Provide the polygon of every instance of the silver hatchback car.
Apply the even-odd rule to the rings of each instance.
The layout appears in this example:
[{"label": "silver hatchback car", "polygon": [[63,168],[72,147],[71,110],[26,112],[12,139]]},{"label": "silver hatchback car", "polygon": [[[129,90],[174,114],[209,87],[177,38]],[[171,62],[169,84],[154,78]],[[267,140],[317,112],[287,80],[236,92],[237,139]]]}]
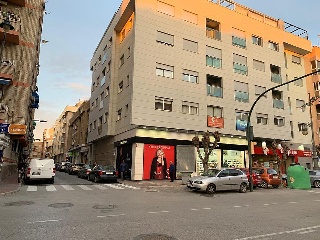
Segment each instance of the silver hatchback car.
[{"label": "silver hatchback car", "polygon": [[242,193],[247,192],[247,188],[249,185],[247,175],[238,169],[232,168],[225,168],[221,169],[209,169],[207,173],[203,174],[200,176],[196,176],[189,179],[187,183],[187,187],[192,190],[205,191],[211,194],[217,191],[230,190],[237,190]]}]

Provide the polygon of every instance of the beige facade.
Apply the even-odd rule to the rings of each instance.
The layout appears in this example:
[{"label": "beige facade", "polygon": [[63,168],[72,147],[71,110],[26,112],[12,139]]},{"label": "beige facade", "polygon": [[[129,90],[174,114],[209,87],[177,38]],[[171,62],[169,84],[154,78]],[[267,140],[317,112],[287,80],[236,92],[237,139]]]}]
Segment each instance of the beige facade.
[{"label": "beige facade", "polygon": [[53,148],[54,132],[54,128],[49,128],[51,129],[44,129],[43,135],[44,149],[43,156],[50,158],[52,158],[53,154]]},{"label": "beige facade", "polygon": [[[104,161],[98,156],[103,155],[109,160],[114,159],[114,165],[118,166],[120,160],[129,156],[132,171],[131,177],[136,180],[143,180],[145,144],[172,145],[177,148],[181,145],[191,145],[191,139],[197,133],[219,131],[222,135],[220,149],[245,151],[247,147],[246,135],[247,115],[255,99],[265,90],[308,73],[304,56],[312,50],[311,42],[307,38],[307,32],[290,24],[255,11],[232,1],[213,1],[199,0],[196,5],[191,1],[175,0],[171,1],[143,0],[122,1],[121,6],[110,23],[91,60],[92,80],[89,121],[88,143],[92,143],[93,161]],[[292,150],[302,145],[308,150],[311,145],[311,135],[303,135],[299,129],[299,123],[308,121],[309,117],[308,113],[300,111],[299,104],[308,100],[305,80],[267,92],[256,105],[251,117],[251,124],[254,128],[254,140],[259,146],[265,140],[269,145],[273,139],[287,142]],[[177,171],[184,170],[183,159],[176,158]],[[95,145],[110,146],[101,152],[95,152]],[[291,33],[287,29],[297,29]],[[121,154],[126,151],[125,157]]]},{"label": "beige facade", "polygon": [[74,163],[88,163],[88,156],[89,148],[87,144],[88,124],[89,113],[90,107],[90,101],[84,101],[79,107],[77,111],[72,115],[74,116],[70,119],[69,126],[69,135],[68,142],[69,140],[68,146],[70,146],[68,151],[69,153],[70,161]]},{"label": "beige facade", "polygon": [[4,132],[9,138],[1,147],[2,157],[1,161],[0,180],[11,174],[11,172],[15,171],[18,159],[21,160],[31,154],[33,135],[32,131],[33,129],[32,122],[35,108],[38,108],[39,102],[39,98],[37,86],[37,78],[39,71],[39,57],[41,38],[43,19],[43,13],[45,9],[45,0],[9,0],[0,2],[0,22],[4,28],[0,28],[0,39],[1,43],[0,57],[1,61],[0,66],[0,85],[1,89],[0,100],[0,124],[10,124],[12,131]]},{"label": "beige facade", "polygon": [[32,147],[32,151],[29,157],[32,158],[43,158],[43,154],[44,144],[41,140],[40,142],[33,142]]}]

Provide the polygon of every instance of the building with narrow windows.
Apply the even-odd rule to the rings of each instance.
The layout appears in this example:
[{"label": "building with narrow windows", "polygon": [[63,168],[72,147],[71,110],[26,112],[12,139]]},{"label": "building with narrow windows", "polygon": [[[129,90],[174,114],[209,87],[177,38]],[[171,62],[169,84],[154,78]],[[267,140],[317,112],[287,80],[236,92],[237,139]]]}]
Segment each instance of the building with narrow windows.
[{"label": "building with narrow windows", "polygon": [[39,97],[37,85],[37,77],[39,73],[39,57],[44,10],[45,10],[45,0],[2,0],[0,3],[0,104],[0,122],[1,128],[0,139],[0,180],[5,178],[15,171],[17,166],[17,162],[29,156],[32,150],[33,134],[33,122],[34,112],[39,106]]},{"label": "building with narrow windows", "polygon": [[[187,170],[196,173],[203,172],[203,167],[190,140],[198,133],[220,131],[221,141],[210,157],[209,167],[231,166],[240,167],[248,166],[246,131],[248,120],[248,113],[255,99],[266,90],[310,72],[306,55],[312,51],[312,46],[308,38],[307,31],[286,22],[261,13],[232,1],[215,1],[199,0],[195,5],[194,1],[172,0],[124,0],[108,26],[93,55],[90,65],[92,72],[92,82],[89,119],[88,139],[92,160],[102,164],[111,164],[118,167],[121,160],[125,160],[131,170],[131,179],[138,180],[154,178],[167,179],[167,169],[171,161],[176,165],[177,173]],[[289,156],[283,170],[292,162],[299,162],[312,167],[310,134],[305,135],[300,123],[310,122],[310,114],[306,111],[301,111],[301,106],[308,101],[306,78],[268,92],[259,101],[255,107],[251,117],[251,124],[254,129],[253,160],[256,165],[271,166],[274,157],[269,149],[273,140],[284,143],[290,148]]]}]

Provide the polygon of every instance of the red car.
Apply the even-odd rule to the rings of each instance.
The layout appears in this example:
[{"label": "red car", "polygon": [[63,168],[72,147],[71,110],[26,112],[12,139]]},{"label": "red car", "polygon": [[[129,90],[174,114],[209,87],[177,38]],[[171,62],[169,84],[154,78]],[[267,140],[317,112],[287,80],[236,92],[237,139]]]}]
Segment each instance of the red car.
[{"label": "red car", "polygon": [[[261,183],[262,183],[262,179],[260,174],[256,170],[252,170],[252,175],[253,187],[260,187]],[[240,170],[244,172],[247,176],[248,178],[249,183],[250,181],[250,176],[249,169],[247,168],[241,168]]]}]

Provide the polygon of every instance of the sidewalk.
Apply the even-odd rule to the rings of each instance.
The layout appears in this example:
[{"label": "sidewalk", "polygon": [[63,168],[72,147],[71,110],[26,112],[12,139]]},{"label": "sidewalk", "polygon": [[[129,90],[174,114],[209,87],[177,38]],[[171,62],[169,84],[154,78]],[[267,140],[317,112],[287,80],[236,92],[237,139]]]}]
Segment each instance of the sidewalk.
[{"label": "sidewalk", "polygon": [[21,183],[18,183],[18,173],[16,172],[7,178],[1,181],[0,182],[0,196],[3,196],[9,194],[14,193],[20,190]]}]

